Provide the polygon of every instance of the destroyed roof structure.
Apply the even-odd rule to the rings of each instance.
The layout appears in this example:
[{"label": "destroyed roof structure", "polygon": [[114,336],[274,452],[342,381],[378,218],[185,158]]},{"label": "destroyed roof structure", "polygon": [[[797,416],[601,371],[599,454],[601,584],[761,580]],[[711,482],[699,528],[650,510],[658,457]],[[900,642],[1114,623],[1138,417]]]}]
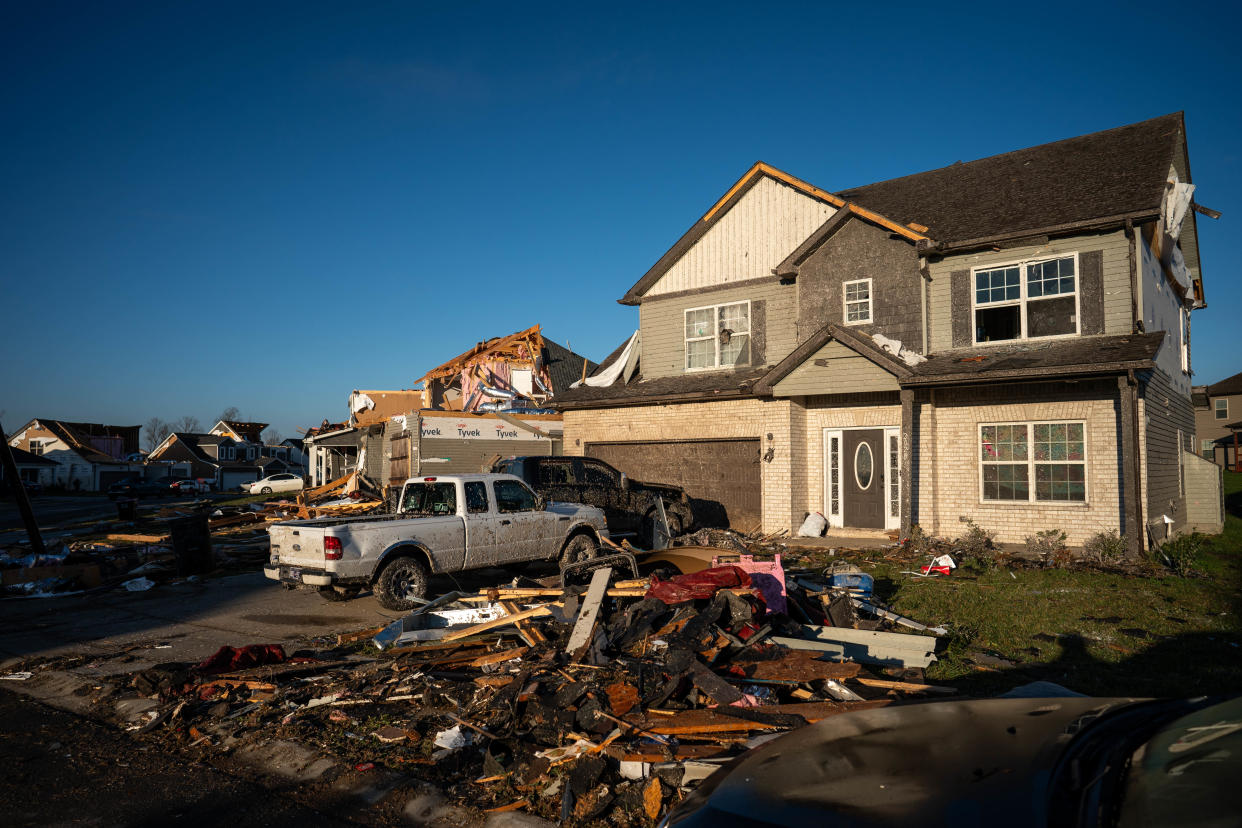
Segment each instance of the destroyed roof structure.
[{"label": "destroyed roof structure", "polygon": [[268,427],[268,423],[220,420],[210,429],[209,433],[228,437],[238,442],[262,444],[261,432]]},{"label": "destroyed roof structure", "polygon": [[540,325],[507,336],[489,339],[426,373],[419,381],[423,386],[422,408],[473,412],[540,408],[556,394],[568,388],[572,382],[590,373],[597,366],[585,358],[542,336]]},{"label": "destroyed roof structure", "polygon": [[639,330],[583,382],[553,401],[565,415],[566,451],[598,457],[631,476],[665,479],[726,514],[734,529],[791,529],[809,512],[823,512],[831,527],[867,532],[949,531],[961,515],[1001,530],[1001,540],[1018,542],[1041,527],[1062,526],[1074,545],[1105,526],[1124,534],[1134,555],[1171,534],[1219,524],[1219,497],[1195,448],[1189,315],[1205,305],[1197,217],[1221,215],[1197,203],[1182,113],[1176,114],[851,189],[824,190],[761,162],[751,167],[618,301],[641,306]]}]

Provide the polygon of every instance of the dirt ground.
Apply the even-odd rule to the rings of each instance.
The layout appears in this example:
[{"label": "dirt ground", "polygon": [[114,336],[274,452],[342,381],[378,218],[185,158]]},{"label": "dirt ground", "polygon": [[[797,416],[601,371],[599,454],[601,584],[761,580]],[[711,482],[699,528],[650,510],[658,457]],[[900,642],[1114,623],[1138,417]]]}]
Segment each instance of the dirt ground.
[{"label": "dirt ground", "polygon": [[243,825],[270,826],[339,825],[356,824],[303,805],[255,783],[146,745],[111,727],[0,689],[0,767],[0,810],[9,826],[87,825],[92,826]]}]

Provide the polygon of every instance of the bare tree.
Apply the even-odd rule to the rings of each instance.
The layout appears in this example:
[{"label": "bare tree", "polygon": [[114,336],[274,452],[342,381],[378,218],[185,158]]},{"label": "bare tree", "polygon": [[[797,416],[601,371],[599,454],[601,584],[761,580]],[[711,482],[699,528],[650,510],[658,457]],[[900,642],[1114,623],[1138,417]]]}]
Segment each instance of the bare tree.
[{"label": "bare tree", "polygon": [[224,421],[239,421],[240,417],[240,410],[235,406],[229,406],[223,410],[218,419]]},{"label": "bare tree", "polygon": [[148,451],[153,451],[169,434],[171,430],[170,425],[157,417],[153,417],[144,425],[144,440]]},{"label": "bare tree", "polygon": [[279,430],[272,426],[268,426],[262,433],[263,442],[267,445],[278,445],[285,439]]},{"label": "bare tree", "polygon": [[193,433],[200,432],[202,427],[199,420],[195,417],[187,415],[171,422],[171,427],[173,431],[188,433]]}]

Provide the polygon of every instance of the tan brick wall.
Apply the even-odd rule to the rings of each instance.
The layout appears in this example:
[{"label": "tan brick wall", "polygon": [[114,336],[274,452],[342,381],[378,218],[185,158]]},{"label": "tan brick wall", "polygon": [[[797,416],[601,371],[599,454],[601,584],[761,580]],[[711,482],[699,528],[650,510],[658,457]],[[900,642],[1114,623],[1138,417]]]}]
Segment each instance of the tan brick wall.
[{"label": "tan brick wall", "polygon": [[[1102,393],[1094,399],[1065,399],[1043,402],[1012,403],[971,400],[967,392],[939,392],[935,406],[924,405],[919,412],[920,452],[924,460],[918,521],[929,532],[955,538],[966,528],[960,517],[969,517],[985,529],[996,532],[998,541],[1019,543],[1038,530],[1061,529],[1067,533],[1069,545],[1078,545],[1097,532],[1120,527],[1120,491],[1117,447],[1118,431],[1113,399]],[[978,438],[979,423],[1078,420],[1086,422],[1088,504],[990,503],[981,502]]]},{"label": "tan brick wall", "polygon": [[[760,462],[762,494],[763,530],[769,532],[790,528],[803,512],[802,497],[794,498],[795,487],[804,489],[805,470],[793,474],[791,458],[805,454],[801,406],[789,400],[735,400],[588,410],[566,411],[564,415],[564,449],[566,455],[583,455],[586,444],[596,442],[633,442],[706,439],[760,438],[760,452],[773,448],[773,462]],[[770,433],[774,436],[770,443],[765,437]]]}]

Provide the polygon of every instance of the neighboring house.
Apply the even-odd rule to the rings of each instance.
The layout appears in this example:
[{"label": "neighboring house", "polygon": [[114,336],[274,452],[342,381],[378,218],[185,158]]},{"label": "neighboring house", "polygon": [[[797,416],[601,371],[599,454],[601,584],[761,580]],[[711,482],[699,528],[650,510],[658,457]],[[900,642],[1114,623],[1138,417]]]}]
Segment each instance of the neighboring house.
[{"label": "neighboring house", "polygon": [[263,445],[261,433],[270,424],[264,423],[220,420],[209,430],[210,434],[227,437],[239,444]]},{"label": "neighboring house", "polygon": [[1242,430],[1242,372],[1212,385],[1194,387],[1194,396],[1197,448],[1203,457],[1217,464],[1236,471],[1242,471],[1242,434],[1237,433]]},{"label": "neighboring house", "polygon": [[279,458],[263,456],[260,445],[238,441],[232,437],[214,433],[172,432],[148,456],[148,465],[165,465],[168,474],[178,477],[202,478],[213,481],[220,490],[237,489],[241,484],[254,481],[270,474],[295,470],[297,466]]},{"label": "neighboring house", "polygon": [[[19,448],[10,447],[20,479],[27,483],[36,483],[46,487],[52,485],[54,470],[59,466],[55,461],[43,456],[38,456]],[[0,492],[8,493],[9,487],[6,477],[6,468],[5,464],[0,464]]]},{"label": "neighboring house", "polygon": [[143,467],[140,462],[132,462],[126,459],[138,452],[140,426],[123,426],[41,419],[31,420],[12,434],[8,444],[56,463],[51,475],[50,485],[63,486],[67,490],[104,491],[113,483],[134,476],[141,476]]},{"label": "neighboring house", "polygon": [[796,529],[807,511],[821,511],[835,529],[909,532],[915,523],[930,533],[957,537],[970,519],[1011,543],[1045,529],[1063,529],[1074,546],[1100,530],[1120,530],[1136,553],[1147,541],[1201,522],[1187,515],[1186,478],[1203,476],[1202,461],[1187,451],[1196,429],[1190,399],[1189,312],[1204,305],[1195,212],[1213,213],[1194,204],[1181,113],[1153,120],[831,194],[760,162],[747,172],[619,301],[639,308],[639,331],[583,384],[558,396],[553,405],[564,412],[566,453],[600,457],[635,478],[681,484],[691,496],[723,507],[733,528]]}]

